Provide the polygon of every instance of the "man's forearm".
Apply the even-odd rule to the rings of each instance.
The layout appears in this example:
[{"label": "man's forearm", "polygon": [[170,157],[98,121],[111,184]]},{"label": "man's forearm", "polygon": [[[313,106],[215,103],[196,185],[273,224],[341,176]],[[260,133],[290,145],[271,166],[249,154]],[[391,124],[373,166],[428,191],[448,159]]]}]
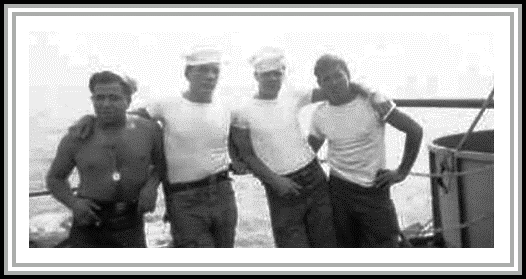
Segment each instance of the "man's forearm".
[{"label": "man's forearm", "polygon": [[239,159],[246,164],[253,174],[260,179],[263,183],[267,184],[274,185],[279,176],[275,173],[267,166],[261,160],[255,153],[252,145],[252,141],[250,135],[250,131],[247,129],[242,129],[234,128],[231,135],[232,143],[231,141],[230,148],[238,154],[235,157]]},{"label": "man's forearm", "polygon": [[278,175],[265,165],[257,156],[253,155],[248,155],[250,156],[246,156],[242,157],[242,159],[249,167],[252,171],[255,176],[259,178],[262,182],[273,186],[274,182],[279,175]]},{"label": "man's forearm", "polygon": [[156,190],[158,187],[161,181],[160,175],[156,172],[153,172],[149,177],[146,184],[145,184],[144,188],[148,188],[150,190]]},{"label": "man's forearm", "polygon": [[73,194],[68,181],[55,178],[48,178],[46,183],[47,187],[55,198],[67,207],[71,209],[76,201],[76,197]]},{"label": "man's forearm", "polygon": [[243,161],[241,157],[240,153],[237,147],[235,146],[234,141],[232,137],[232,133],[229,133],[228,140],[228,149],[229,155],[232,161]]},{"label": "man's forearm", "polygon": [[156,190],[165,176],[166,174],[166,169],[164,163],[164,158],[160,157],[158,157],[155,159],[157,163],[158,164],[150,165],[149,174],[146,183],[145,183],[143,188],[147,188],[150,190]]},{"label": "man's forearm", "polygon": [[398,172],[399,172],[405,176],[409,173],[414,164],[419,153],[423,135],[422,129],[419,126],[414,132],[406,134],[406,139],[404,148],[404,152],[403,156],[402,161],[398,168]]}]

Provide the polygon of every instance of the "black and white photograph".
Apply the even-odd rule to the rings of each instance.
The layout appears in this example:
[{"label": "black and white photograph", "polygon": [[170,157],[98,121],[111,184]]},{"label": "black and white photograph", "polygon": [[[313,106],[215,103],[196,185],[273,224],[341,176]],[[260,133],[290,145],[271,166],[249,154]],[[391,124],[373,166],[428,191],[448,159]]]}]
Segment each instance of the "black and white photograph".
[{"label": "black and white photograph", "polygon": [[[389,10],[386,14],[347,9],[312,10],[306,13],[282,10],[241,8],[222,12],[212,9],[152,9],[134,13],[90,10],[81,15],[55,13],[48,16],[17,15],[16,51],[11,58],[16,61],[16,91],[16,172],[16,246],[46,264],[55,260],[35,257],[44,248],[70,248],[49,250],[58,261],[82,254],[70,263],[114,262],[109,254],[129,255],[131,263],[158,263],[148,255],[157,253],[164,263],[194,262],[202,254],[225,256],[202,262],[287,263],[371,263],[500,263],[486,255],[510,254],[510,202],[513,198],[513,170],[510,105],[513,109],[513,51],[509,17],[471,14],[433,14],[431,9],[421,16]],[[265,249],[177,250],[169,248],[271,248]],[[147,248],[142,250],[79,250],[73,248]],[[302,250],[274,248],[332,248]],[[116,263],[129,262],[121,257]]]}]

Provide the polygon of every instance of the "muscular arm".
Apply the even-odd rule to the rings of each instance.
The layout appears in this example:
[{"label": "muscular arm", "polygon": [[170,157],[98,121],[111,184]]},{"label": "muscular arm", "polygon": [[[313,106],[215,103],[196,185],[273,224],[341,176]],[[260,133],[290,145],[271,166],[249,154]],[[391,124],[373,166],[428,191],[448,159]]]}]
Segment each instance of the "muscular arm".
[{"label": "muscular arm", "polygon": [[68,133],[60,142],[56,155],[46,176],[46,185],[47,187],[55,198],[69,208],[73,208],[74,203],[76,199],[71,190],[68,178],[76,164],[74,158],[77,141]]},{"label": "muscular arm", "polygon": [[163,145],[163,137],[161,127],[155,121],[148,121],[146,123],[148,131],[152,136],[152,148],[150,152],[151,162],[149,170],[149,174],[147,180],[140,190],[138,202],[138,210],[139,214],[155,211],[157,198],[157,191],[159,186],[162,181],[166,181],[166,164]]},{"label": "muscular arm", "polygon": [[406,135],[403,157],[401,162],[398,168],[398,172],[404,176],[404,177],[408,175],[411,169],[415,162],[419,152],[422,140],[423,134],[423,130],[420,124],[413,120],[411,117],[395,108],[391,113],[385,121],[397,129],[405,133]]},{"label": "muscular arm", "polygon": [[151,173],[150,178],[154,180],[152,183],[148,183],[146,187],[153,187],[157,190],[157,187],[161,181],[165,180],[166,176],[166,162],[164,152],[163,137],[163,133],[160,126],[156,123],[152,123],[153,147],[151,153],[152,164],[153,168]]},{"label": "muscular arm", "polygon": [[232,127],[232,138],[233,142],[238,149],[240,158],[245,162],[256,176],[264,183],[268,184],[273,185],[275,181],[280,177],[267,167],[256,155],[253,149],[249,129],[241,129],[236,127]]},{"label": "muscular arm", "polygon": [[58,148],[57,153],[47,174],[46,179],[46,185],[56,199],[73,211],[74,218],[79,225],[86,225],[100,222],[100,217],[92,210],[100,210],[100,207],[94,201],[87,199],[74,196],[70,188],[69,182],[67,180],[72,170],[76,165],[74,157],[79,144],[80,144],[79,139],[68,133],[61,141]]},{"label": "muscular arm", "polygon": [[230,130],[228,140],[228,147],[229,155],[231,159],[231,169],[235,175],[245,175],[249,173],[250,173],[250,171],[247,164],[242,160],[239,150],[235,144],[233,139],[232,136],[233,132],[231,127]]},{"label": "muscular arm", "polygon": [[237,147],[234,143],[233,135],[233,131],[234,127],[231,126],[228,138],[228,149],[229,155],[232,161],[241,161],[241,159],[238,148]]}]

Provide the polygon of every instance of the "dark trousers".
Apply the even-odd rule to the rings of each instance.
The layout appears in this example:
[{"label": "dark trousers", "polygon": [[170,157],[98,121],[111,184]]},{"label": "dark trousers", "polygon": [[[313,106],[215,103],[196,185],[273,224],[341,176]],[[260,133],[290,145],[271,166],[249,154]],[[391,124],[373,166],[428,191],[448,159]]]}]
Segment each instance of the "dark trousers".
[{"label": "dark trousers", "polygon": [[171,225],[171,233],[173,241],[172,246],[182,248],[233,248],[234,246],[237,221],[237,206],[234,192],[230,180],[226,180],[221,182],[193,189],[182,191],[169,193],[166,198],[167,209],[169,213],[167,216]]},{"label": "dark trousers", "polygon": [[398,239],[400,231],[394,204],[390,197],[390,189],[366,188],[333,175],[331,175],[329,180],[331,200],[333,205],[336,233],[339,247],[350,248],[368,248],[372,247],[383,248],[394,248],[398,247]]},{"label": "dark trousers", "polygon": [[129,203],[97,202],[102,210],[94,212],[101,218],[102,222],[98,225],[93,224],[80,226],[74,218],[68,239],[59,247],[68,248],[146,248],[146,237],[144,231],[144,225],[143,218],[137,212],[137,202]]},{"label": "dark trousers", "polygon": [[300,192],[301,195],[288,198],[277,195],[269,184],[265,186],[270,213],[274,239],[276,247],[281,248],[333,248],[337,247],[333,221],[333,214],[327,184],[327,178],[321,166],[317,160],[313,160],[309,165],[297,171],[286,176],[304,187]]}]

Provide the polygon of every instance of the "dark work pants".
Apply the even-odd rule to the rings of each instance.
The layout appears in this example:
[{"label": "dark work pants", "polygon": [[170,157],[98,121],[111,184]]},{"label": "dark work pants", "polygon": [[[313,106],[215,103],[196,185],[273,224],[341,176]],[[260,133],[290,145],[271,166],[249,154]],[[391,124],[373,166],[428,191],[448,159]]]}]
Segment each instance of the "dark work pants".
[{"label": "dark work pants", "polygon": [[166,204],[169,209],[168,217],[171,225],[171,232],[173,240],[173,247],[180,248],[233,248],[235,239],[238,213],[234,190],[229,179],[228,180],[198,188],[177,192],[170,193],[166,198]]},{"label": "dark work pants", "polygon": [[348,248],[369,248],[373,247],[382,248],[394,248],[398,247],[398,239],[400,231],[394,204],[390,197],[390,192],[389,188],[382,189],[374,188],[366,188],[333,175],[331,175],[329,180],[331,200],[333,205],[336,233],[339,247]]},{"label": "dark work pants", "polygon": [[314,160],[303,168],[286,176],[304,187],[300,192],[301,195],[288,198],[277,195],[270,185],[265,185],[270,213],[274,239],[276,247],[281,248],[336,248],[336,240],[333,222],[333,216],[332,207],[328,190],[327,178],[321,166],[317,160]]}]

